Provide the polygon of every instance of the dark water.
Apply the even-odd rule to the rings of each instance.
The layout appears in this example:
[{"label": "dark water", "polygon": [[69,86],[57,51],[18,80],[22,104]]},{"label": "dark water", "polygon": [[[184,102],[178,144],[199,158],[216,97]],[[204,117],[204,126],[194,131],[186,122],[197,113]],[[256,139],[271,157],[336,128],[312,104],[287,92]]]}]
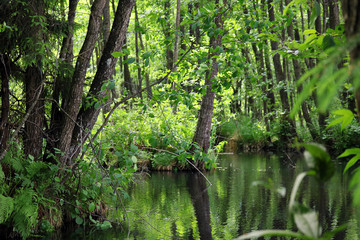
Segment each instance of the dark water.
[{"label": "dark water", "polygon": [[[296,226],[289,220],[288,209],[288,202],[291,190],[295,179],[298,174],[305,170],[301,160],[296,162],[274,156],[234,155],[225,155],[220,157],[220,167],[214,172],[206,173],[206,177],[211,183],[198,173],[183,172],[179,173],[157,172],[143,178],[140,182],[133,186],[129,193],[131,199],[126,200],[127,217],[121,208],[112,210],[109,218],[116,219],[129,219],[128,224],[122,230],[116,229],[104,231],[95,231],[88,235],[92,239],[122,239],[126,238],[137,239],[233,239],[245,233],[261,229],[289,229],[297,231]],[[320,186],[315,180],[308,178],[302,183],[297,200],[319,212],[319,219],[324,233],[347,222],[348,228],[333,239],[360,239],[360,219],[351,204],[351,197],[348,193],[348,178],[342,175],[343,165],[338,164],[336,174],[325,186]],[[131,231],[128,235],[128,226]]]}]

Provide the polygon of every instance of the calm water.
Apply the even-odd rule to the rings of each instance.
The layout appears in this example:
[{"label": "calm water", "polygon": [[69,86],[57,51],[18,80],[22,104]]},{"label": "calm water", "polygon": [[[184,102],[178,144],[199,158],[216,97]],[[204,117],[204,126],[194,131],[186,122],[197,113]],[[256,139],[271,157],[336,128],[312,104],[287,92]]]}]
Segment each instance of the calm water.
[{"label": "calm water", "polygon": [[[128,235],[128,225],[130,229],[129,239],[232,239],[250,231],[260,229],[291,229],[296,231],[296,227],[291,222],[287,211],[290,192],[297,174],[305,170],[302,161],[291,161],[274,156],[234,155],[222,155],[220,159],[220,165],[217,170],[206,174],[211,185],[198,173],[183,172],[179,173],[157,172],[145,177],[130,190],[129,194],[131,198],[125,201],[127,216],[123,214],[122,208],[112,210],[109,218],[118,219],[130,219],[124,230],[115,229],[104,231],[96,231],[86,235],[88,239],[125,239]],[[302,183],[301,192],[297,199],[308,206],[318,211],[321,224],[324,231],[333,229],[341,224],[348,223],[348,229],[337,235],[335,239],[360,239],[360,217],[355,214],[355,210],[351,205],[351,197],[347,192],[347,178],[342,175],[343,165],[338,164],[336,175],[325,186],[321,186],[309,177]],[[70,238],[82,238],[84,232],[70,234]]]}]

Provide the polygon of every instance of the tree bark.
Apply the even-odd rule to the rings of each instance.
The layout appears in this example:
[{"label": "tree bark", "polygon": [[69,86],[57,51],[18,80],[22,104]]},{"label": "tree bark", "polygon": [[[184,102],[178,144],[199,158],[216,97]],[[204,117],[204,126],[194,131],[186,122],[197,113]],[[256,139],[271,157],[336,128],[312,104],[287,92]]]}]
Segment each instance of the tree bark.
[{"label": "tree bark", "polygon": [[73,157],[69,153],[73,132],[79,109],[82,100],[83,88],[87,69],[89,64],[90,58],[93,52],[98,36],[100,28],[101,22],[101,18],[105,4],[106,0],[95,0],[92,6],[91,11],[88,28],[87,34],[84,42],[79,54],[75,68],[70,89],[69,99],[64,106],[65,116],[61,130],[59,143],[58,147],[65,155],[60,157],[60,162],[66,165],[71,163],[67,161]]},{"label": "tree bark", "polygon": [[[124,76],[124,88],[126,89],[127,93],[128,96],[133,95],[134,91],[133,81],[132,80],[129,68],[129,64],[127,62],[128,58],[128,54],[125,54],[123,58],[124,62],[124,72],[123,70]],[[125,49],[127,48],[126,43],[126,37],[125,37],[123,49]]]},{"label": "tree bark", "polygon": [[[319,140],[319,136],[313,123],[305,101],[304,101],[301,106],[302,111],[304,119],[305,119],[306,125],[314,141],[318,141]],[[294,70],[295,80],[296,82],[301,76],[303,71],[299,62],[297,59],[292,59],[293,66]],[[294,29],[293,24],[295,20],[296,22],[296,17],[294,17],[294,18],[290,25],[288,26],[287,31],[290,38],[292,40],[300,41],[299,34],[294,34]],[[297,88],[299,94],[302,90],[302,85]],[[285,0],[286,4],[290,4],[290,0]]]},{"label": "tree bark", "polygon": [[[193,143],[198,145],[204,152],[207,152],[209,148],[213,113],[214,105],[215,92],[212,91],[212,86],[213,78],[218,74],[219,66],[217,59],[218,53],[214,51],[216,47],[222,45],[222,34],[217,35],[210,38],[209,60],[209,64],[211,64],[211,69],[206,74],[205,80],[206,94],[203,96],[200,110],[196,130],[193,139]],[[214,20],[216,25],[218,29],[223,29],[224,21],[219,13]],[[196,165],[201,168],[204,168],[204,165],[197,160]],[[218,0],[216,0],[216,5],[219,6]],[[223,4],[226,5],[226,1],[223,1]]]},{"label": "tree bark", "polygon": [[[297,135],[295,126],[295,122],[289,118],[290,108],[288,97],[288,95],[284,87],[281,87],[280,91],[280,97],[282,105],[282,108],[284,112],[283,119],[284,123],[289,123],[288,130],[292,137],[296,137]],[[281,61],[279,53],[275,53],[273,56],[273,61],[275,70],[275,74],[278,82],[284,85],[286,85],[286,75],[282,67]],[[275,18],[273,2],[274,1],[270,0],[268,2],[269,21],[275,21]],[[270,43],[272,51],[276,52],[277,51],[279,47],[279,43],[276,41],[272,41],[271,39]],[[290,141],[290,139],[285,134],[283,140],[286,141]]]},{"label": "tree bark", "polygon": [[171,10],[170,5],[171,7],[170,0],[166,0],[164,4],[164,14],[165,24],[163,29],[165,38],[166,52],[166,66],[168,70],[171,70],[173,66],[174,62],[173,61],[173,53],[174,55],[171,45],[172,45],[170,39],[171,35],[170,30],[171,29],[170,24],[170,20]]},{"label": "tree bark", "polygon": [[[44,106],[44,101],[36,99],[36,96],[39,91],[42,91],[41,87],[42,79],[40,68],[40,66],[36,66],[32,65],[27,68],[25,75],[26,100],[26,108],[27,112],[30,111],[30,107],[33,105],[34,101],[38,101],[37,102],[34,108],[30,113],[29,117],[25,123],[25,129],[23,138],[24,148],[24,155],[32,155],[36,160],[42,154],[43,138],[44,116],[45,111]],[[43,98],[43,93],[41,94],[41,98]]]},{"label": "tree bark", "polygon": [[10,105],[9,96],[10,92],[9,89],[10,67],[10,60],[8,56],[4,54],[0,54],[0,65],[1,87],[1,108],[0,131],[0,155],[7,147],[7,143],[9,136],[9,121]]},{"label": "tree bark", "polygon": [[[117,61],[111,54],[116,51],[121,51],[124,43],[128,27],[130,17],[132,9],[135,4],[135,0],[120,0],[117,9],[112,29],[111,30],[110,35],[104,49],[96,74],[92,83],[87,97],[94,97],[100,100],[105,96],[105,92],[101,91],[101,86],[111,77]],[[100,108],[95,108],[93,105],[87,108],[83,105],[76,120],[80,124],[75,126],[74,132],[72,136],[71,152],[73,157],[77,156],[79,152],[78,144],[82,142],[83,129],[92,130],[100,111]]]},{"label": "tree bark", "polygon": [[[348,39],[350,40],[354,38],[359,36],[360,30],[360,2],[356,0],[343,0],[342,3],[344,17],[345,23],[345,33]],[[360,63],[359,59],[360,57],[360,44],[358,40],[353,48],[350,52],[350,59],[351,69],[360,68]],[[356,101],[357,109],[358,120],[360,121],[360,86],[359,82],[355,82],[356,80],[354,77],[353,81],[353,85],[356,87],[355,92],[355,97]]]},{"label": "tree bark", "polygon": [[[67,100],[69,89],[67,85],[71,82],[71,78],[70,74],[63,74],[64,72],[68,73],[69,70],[65,71],[58,71],[60,72],[57,76],[54,81],[52,95],[53,102],[51,108],[51,116],[49,128],[47,132],[47,144],[45,153],[44,160],[49,161],[55,162],[55,160],[48,156],[47,152],[55,153],[54,149],[57,145],[60,137],[61,125],[62,121],[64,118],[64,113],[60,109],[60,96],[62,96],[62,104],[64,105]],[[69,69],[73,68],[72,62],[73,58],[73,40],[75,19],[76,11],[79,0],[69,0],[68,24],[67,35],[64,37],[61,48],[59,56],[59,61],[61,68]]]},{"label": "tree bark", "polygon": [[[145,74],[145,79],[147,95],[148,99],[151,100],[152,98],[152,88],[151,90],[149,75],[148,70],[145,65],[145,63],[143,63],[143,67]],[[142,51],[143,53],[145,49],[142,38],[142,32],[138,32],[138,36],[140,43],[140,47]],[[137,9],[135,4],[135,20],[137,23],[140,28],[140,24]],[[140,89],[141,88],[137,89],[140,90]]]}]

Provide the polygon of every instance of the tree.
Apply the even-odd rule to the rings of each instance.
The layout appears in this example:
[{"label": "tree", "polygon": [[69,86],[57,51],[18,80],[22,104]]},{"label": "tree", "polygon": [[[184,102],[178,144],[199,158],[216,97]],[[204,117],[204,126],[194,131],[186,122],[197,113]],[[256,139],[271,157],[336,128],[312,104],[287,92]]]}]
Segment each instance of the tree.
[{"label": "tree", "polygon": [[[223,2],[223,6],[220,6],[219,1],[215,0],[215,4],[217,11],[217,13],[214,18],[215,23],[217,32],[216,31],[211,33],[210,42],[210,46],[208,56],[208,70],[205,76],[205,85],[206,91],[205,95],[203,95],[200,109],[198,118],[196,130],[193,139],[193,143],[197,144],[204,152],[208,151],[210,143],[210,138],[212,127],[212,119],[214,107],[214,103],[215,93],[212,89],[212,85],[214,81],[214,79],[217,75],[219,70],[219,66],[217,58],[219,54],[219,50],[222,44],[223,31],[224,25],[224,13],[227,2],[225,1]],[[197,164],[199,167],[200,163],[198,160]],[[201,166],[202,168],[205,166]]]}]

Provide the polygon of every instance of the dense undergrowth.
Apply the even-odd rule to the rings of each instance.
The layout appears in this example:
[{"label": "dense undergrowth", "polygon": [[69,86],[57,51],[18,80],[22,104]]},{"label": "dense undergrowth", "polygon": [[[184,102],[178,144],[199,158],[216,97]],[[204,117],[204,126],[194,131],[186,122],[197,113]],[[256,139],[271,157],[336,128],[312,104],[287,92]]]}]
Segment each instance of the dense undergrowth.
[{"label": "dense undergrowth", "polygon": [[[225,119],[221,114],[215,115],[211,139],[211,147],[208,153],[204,153],[197,147],[193,152],[192,138],[196,125],[196,112],[184,104],[178,104],[176,114],[172,105],[167,103],[160,104],[146,105],[139,103],[133,103],[132,108],[119,108],[113,114],[109,123],[105,126],[98,138],[88,144],[92,150],[87,153],[84,159],[79,159],[69,168],[56,164],[37,161],[31,156],[24,156],[20,144],[14,146],[8,153],[2,163],[0,171],[0,213],[1,235],[11,237],[20,236],[24,238],[48,233],[60,228],[64,223],[105,229],[115,224],[122,224],[114,220],[106,219],[109,206],[108,201],[115,202],[115,199],[122,199],[127,197],[126,190],[133,177],[135,172],[162,170],[172,171],[183,170],[195,170],[192,164],[197,159],[201,159],[207,168],[211,169],[216,167],[217,153],[224,151],[246,151],[250,152],[271,151],[288,151],[293,149],[292,143],[285,143],[281,141],[282,137],[287,131],[286,126],[280,121],[274,121],[269,125],[268,131],[265,123],[243,115],[233,115]],[[360,127],[354,120],[347,128],[341,129],[340,124],[327,128],[322,140],[332,152],[337,154],[352,146],[359,145]],[[310,139],[310,135],[305,127],[298,124],[298,141],[306,141]],[[93,132],[100,128],[102,122],[100,118]],[[333,121],[336,117],[331,116],[329,122]]]}]

